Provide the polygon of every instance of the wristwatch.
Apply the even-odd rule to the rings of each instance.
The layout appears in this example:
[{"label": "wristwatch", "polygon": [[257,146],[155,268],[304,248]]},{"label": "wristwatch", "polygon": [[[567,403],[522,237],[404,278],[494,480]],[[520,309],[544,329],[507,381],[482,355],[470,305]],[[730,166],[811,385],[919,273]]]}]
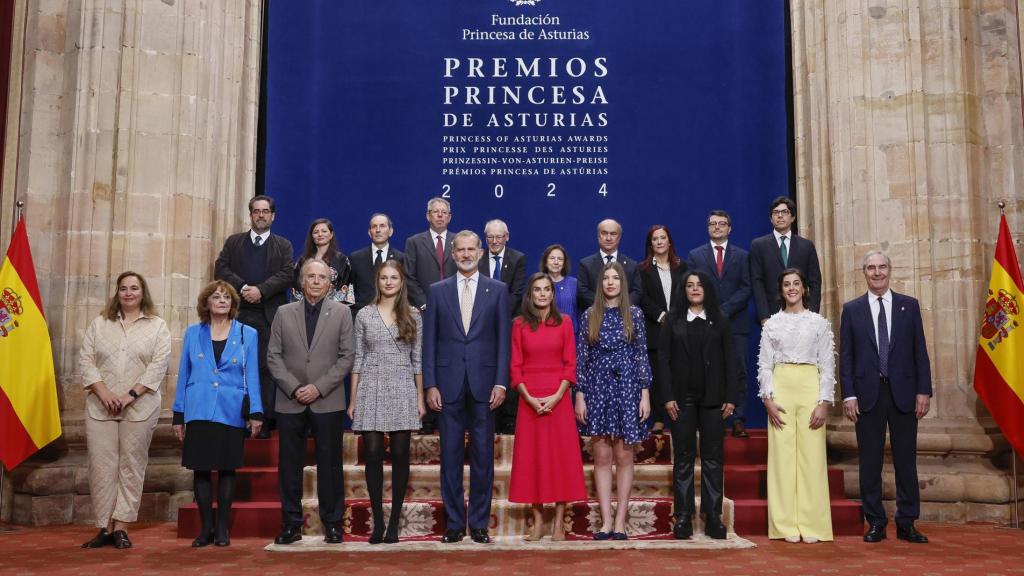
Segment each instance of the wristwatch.
[{"label": "wristwatch", "polygon": [[134,399],[138,399],[139,398],[139,394],[133,389],[129,389],[128,394],[129,395]]}]

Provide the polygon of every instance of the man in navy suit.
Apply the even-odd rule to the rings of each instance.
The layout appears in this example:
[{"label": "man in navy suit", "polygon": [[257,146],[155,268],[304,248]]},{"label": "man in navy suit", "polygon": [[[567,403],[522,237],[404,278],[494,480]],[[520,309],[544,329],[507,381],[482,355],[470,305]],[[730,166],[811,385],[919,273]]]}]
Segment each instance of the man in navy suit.
[{"label": "man in navy suit", "polygon": [[[485,257],[480,259],[479,267],[480,273],[500,281],[506,285],[509,295],[510,318],[519,315],[526,284],[526,262],[524,254],[507,246],[509,231],[507,224],[499,219],[492,219],[485,224],[484,233],[487,246]],[[518,394],[514,389],[510,389],[504,402],[496,414],[498,434],[514,435],[518,404]]]},{"label": "man in navy suit", "polygon": [[376,213],[371,216],[369,223],[368,235],[371,240],[371,245],[352,252],[349,257],[351,268],[350,280],[355,292],[355,304],[351,307],[353,318],[364,307],[373,301],[376,295],[376,274],[378,269],[383,262],[389,260],[396,260],[405,265],[404,254],[391,246],[389,241],[393,233],[393,228],[389,216],[383,213]]},{"label": "man in navy suit", "polygon": [[581,313],[593,304],[596,291],[600,284],[600,280],[604,266],[612,261],[617,261],[623,266],[627,279],[631,304],[639,306],[642,296],[642,290],[636,262],[620,253],[618,249],[622,234],[622,227],[616,220],[606,219],[599,223],[597,228],[598,236],[599,252],[581,259],[579,266],[577,299],[578,303],[578,309]]},{"label": "man in navy suit", "polygon": [[441,414],[438,419],[441,436],[441,488],[447,519],[446,531],[441,541],[447,543],[461,541],[465,534],[467,513],[464,502],[463,473],[465,431],[468,427],[470,439],[470,489],[468,519],[471,538],[478,543],[490,543],[488,532],[494,473],[495,409],[503,403],[508,385],[511,339],[508,291],[504,284],[480,273],[478,265],[482,252],[480,238],[473,232],[464,230],[454,235],[452,255],[459,273],[430,286],[423,326],[423,384],[430,409]]},{"label": "man in navy suit", "polygon": [[866,254],[862,267],[868,286],[868,293],[846,303],[841,315],[840,372],[845,415],[855,424],[859,450],[859,480],[863,510],[870,527],[864,536],[865,542],[879,542],[885,538],[886,512],[882,504],[882,473],[887,426],[889,431],[896,485],[896,512],[897,538],[914,543],[927,543],[928,539],[914,528],[914,521],[919,517],[920,498],[916,464],[916,442],[918,423],[929,411],[932,392],[930,367],[919,304],[917,299],[890,291],[891,261],[885,253],[877,250]]},{"label": "man in navy suit", "polygon": [[[729,321],[746,383],[746,365],[750,327],[748,308],[751,292],[750,274],[747,251],[728,241],[731,231],[731,218],[725,210],[712,210],[708,217],[708,230],[710,241],[690,251],[687,258],[687,269],[704,271],[711,279],[721,302],[722,311]],[[743,404],[736,404],[732,426],[732,436],[744,438],[749,436],[745,429]]]},{"label": "man in navy suit", "polygon": [[750,255],[750,271],[752,290],[759,322],[763,325],[768,318],[781,308],[778,287],[779,274],[786,268],[797,268],[805,274],[810,294],[810,309],[816,312],[820,310],[821,294],[821,275],[819,262],[814,243],[795,234],[793,226],[796,216],[796,203],[786,196],[779,196],[773,200],[770,206],[770,219],[774,229],[772,233],[755,239],[751,244]]}]

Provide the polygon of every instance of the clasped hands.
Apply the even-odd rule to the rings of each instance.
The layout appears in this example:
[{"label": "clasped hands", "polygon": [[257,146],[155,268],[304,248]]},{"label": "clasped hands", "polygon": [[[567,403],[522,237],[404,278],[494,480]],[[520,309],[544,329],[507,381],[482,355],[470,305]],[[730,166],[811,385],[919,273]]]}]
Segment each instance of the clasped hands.
[{"label": "clasped hands", "polygon": [[[679,407],[677,401],[672,401],[665,403],[664,407],[669,417],[672,421],[676,421],[678,419],[679,411]],[[722,418],[723,420],[729,418],[735,412],[735,405],[731,403],[725,403],[721,405]]]},{"label": "clasped hands", "polygon": [[136,399],[127,393],[117,396],[106,387],[104,382],[97,382],[91,386],[93,392],[110,415],[115,416],[130,405]]},{"label": "clasped hands", "polygon": [[240,295],[243,299],[252,304],[256,304],[262,301],[262,294],[258,288],[254,286],[246,286],[242,288]]},{"label": "clasped hands", "polygon": [[[426,390],[427,402],[427,407],[436,412],[442,411],[443,401],[439,389],[435,386]],[[500,386],[493,386],[491,392],[489,402],[490,410],[494,410],[503,403],[506,395],[506,389]]]},{"label": "clasped hands", "polygon": [[294,399],[303,405],[307,405],[313,403],[321,397],[320,391],[313,384],[307,384],[296,389],[293,395]]}]

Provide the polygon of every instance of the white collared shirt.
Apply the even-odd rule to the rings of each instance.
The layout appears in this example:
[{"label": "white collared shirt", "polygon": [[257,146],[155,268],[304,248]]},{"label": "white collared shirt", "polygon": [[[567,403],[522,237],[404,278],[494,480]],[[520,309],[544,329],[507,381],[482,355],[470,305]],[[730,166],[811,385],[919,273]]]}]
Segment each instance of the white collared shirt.
[{"label": "white collared shirt", "polygon": [[474,302],[479,284],[479,271],[475,271],[472,275],[468,277],[465,276],[460,273],[458,277],[457,287],[458,289],[457,296],[461,304],[462,293],[466,288],[466,283],[469,282],[469,288],[474,296]]},{"label": "white collared shirt", "polygon": [[[671,306],[671,289],[672,285],[671,272],[671,268],[663,268],[659,266],[656,260],[652,260],[652,264],[659,274],[659,278],[666,302],[666,310],[670,310]],[[659,316],[659,322],[661,319]]]},{"label": "white collared shirt", "polygon": [[381,249],[381,257],[383,261],[388,259],[389,249],[389,243],[385,243],[381,248],[372,243],[371,244],[371,261],[375,260],[377,256],[377,251]]},{"label": "white collared shirt", "polygon": [[602,250],[599,252],[601,256],[602,260],[602,264],[607,264],[608,262],[607,257],[610,256],[612,257],[612,262],[617,261],[617,250],[611,253],[607,253]]},{"label": "white collared shirt", "polygon": [[707,321],[706,315],[706,311],[702,309],[700,313],[694,313],[691,309],[687,309],[687,322],[691,322],[697,318],[700,318]]},{"label": "white collared shirt", "polygon": [[773,229],[773,233],[776,241],[777,246],[781,249],[781,239],[784,235],[786,237],[787,245],[787,250],[791,248],[793,234],[791,228],[786,234],[781,234],[776,230]]},{"label": "white collared shirt", "polygon": [[265,245],[271,233],[269,230],[261,234],[257,234],[254,230],[250,230],[250,238],[251,242],[255,245],[257,236],[261,238],[261,245]]},{"label": "white collared shirt", "polygon": [[447,246],[447,230],[443,231],[439,233],[435,232],[431,229],[430,232],[431,237],[433,246],[437,247],[436,246],[437,242],[437,238],[440,237],[442,242],[442,246]]},{"label": "white collared shirt", "polygon": [[503,247],[500,253],[496,254],[492,253],[488,251],[489,266],[488,267],[490,277],[493,278],[495,277],[495,268],[496,262],[495,257],[499,258],[503,264],[505,261],[505,255],[506,249]]},{"label": "white collared shirt", "polygon": [[[868,291],[867,296],[869,305],[874,329],[874,335],[876,339],[876,348],[878,344],[877,338],[878,332],[878,313],[879,309],[878,296]],[[892,316],[892,303],[893,299],[891,290],[887,289],[885,293],[881,296],[885,306],[885,312],[887,324],[887,333],[891,338]]]},{"label": "white collared shirt", "polygon": [[720,244],[716,244],[714,241],[710,242],[712,249],[712,253],[715,254],[717,253],[716,247],[720,245],[723,249],[723,260],[724,258],[724,252],[727,252],[728,241],[727,239]]}]

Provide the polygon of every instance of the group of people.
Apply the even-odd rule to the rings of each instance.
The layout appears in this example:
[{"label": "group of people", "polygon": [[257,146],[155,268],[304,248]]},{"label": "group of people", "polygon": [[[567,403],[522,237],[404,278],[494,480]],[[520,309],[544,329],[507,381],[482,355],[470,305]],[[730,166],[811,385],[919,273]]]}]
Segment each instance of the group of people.
[{"label": "group of people", "polygon": [[[314,437],[320,517],[327,543],[341,543],[344,499],[341,453],[346,412],[363,438],[372,523],[371,544],[397,542],[413,432],[440,432],[441,484],[447,523],[442,542],[489,542],[495,432],[515,432],[509,501],[532,505],[533,523],[527,541],[543,538],[543,505],[556,504],[551,539],[565,539],[565,504],[587,498],[578,436],[589,436],[600,517],[595,540],[625,540],[635,450],[651,434],[667,424],[673,443],[674,535],[681,540],[693,536],[695,462],[699,437],[701,465],[701,512],[706,536],[725,539],[723,453],[728,418],[734,437],[747,437],[743,420],[749,300],[753,298],[762,328],[756,375],[770,424],[768,479],[769,537],[811,543],[832,538],[823,428],[834,397],[835,357],[830,323],[819,314],[821,273],[813,243],[792,233],[796,204],[781,196],[769,208],[773,232],[752,242],[750,253],[730,243],[731,221],[727,212],[714,209],[707,218],[709,241],[679,258],[667,226],[651,226],[639,263],[619,253],[622,226],[610,219],[597,224],[599,251],[580,260],[577,276],[571,276],[569,253],[557,243],[544,250],[537,273],[527,276],[525,255],[508,247],[509,229],[500,219],[485,223],[484,240],[471,230],[450,233],[451,207],[445,198],[427,202],[428,230],[407,239],[404,253],[390,247],[391,220],[380,212],[369,219],[370,245],[345,256],[338,248],[330,220],[314,220],[297,263],[289,240],[270,232],[276,212],[272,197],[256,196],[249,202],[251,230],[228,237],[215,265],[215,280],[199,291],[198,321],[184,333],[173,412],[174,434],[183,441],[182,464],[192,471],[202,527],[192,546],[228,545],[235,477],[248,433],[264,439],[277,429],[282,528],[274,542],[286,545],[302,539],[302,472],[307,434]],[[887,427],[890,432],[897,479],[897,535],[912,542],[928,542],[912,525],[919,514],[915,443],[917,420],[928,412],[931,391],[929,365],[918,302],[889,290],[890,257],[874,250],[863,261],[869,292],[842,308],[840,368],[845,414],[855,423],[861,450],[861,489],[870,543],[885,538],[886,515],[881,503],[881,473]],[[126,528],[137,517],[148,448],[159,415],[160,389],[170,355],[170,332],[158,316],[142,275],[129,271],[118,276],[115,295],[86,331],[80,363],[87,399],[90,483],[99,533],[82,547],[131,547]],[[385,523],[383,492],[385,443],[392,461],[392,508]],[[468,509],[462,484],[468,433],[470,489]],[[217,511],[213,511],[213,471],[217,471]]]}]

